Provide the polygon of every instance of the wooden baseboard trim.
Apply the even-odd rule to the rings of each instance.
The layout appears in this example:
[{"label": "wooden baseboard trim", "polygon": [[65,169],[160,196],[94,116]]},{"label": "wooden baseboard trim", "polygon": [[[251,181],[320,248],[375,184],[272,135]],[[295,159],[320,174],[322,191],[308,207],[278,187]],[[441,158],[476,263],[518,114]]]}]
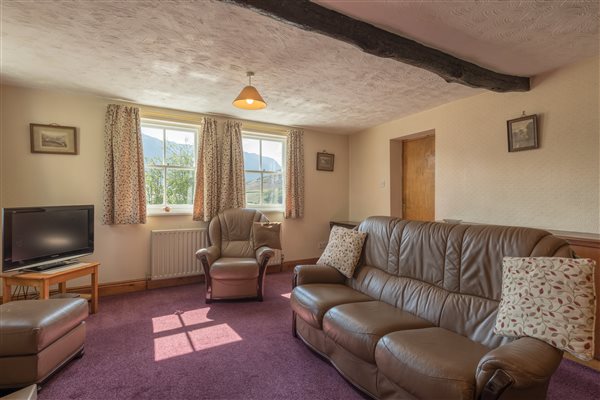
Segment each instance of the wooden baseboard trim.
[{"label": "wooden baseboard trim", "polygon": [[[204,282],[204,275],[197,275],[193,276],[156,280],[148,279],[143,279],[112,282],[99,284],[98,291],[100,297],[137,292],[154,289],[192,284],[196,284]],[[267,270],[267,274],[291,271],[296,265],[303,264],[314,264],[318,259],[307,259],[286,261],[282,264],[269,266]],[[78,287],[69,287],[66,292],[75,293],[87,294],[91,293],[91,286],[80,286]],[[57,291],[52,291],[51,294],[58,293]],[[0,304],[2,302],[0,297]]]},{"label": "wooden baseboard trim", "polygon": [[196,276],[191,276],[175,278],[164,279],[156,280],[147,280],[147,289],[153,289],[184,285],[202,283],[204,282],[204,275],[194,275]]},{"label": "wooden baseboard trim", "polygon": [[277,265],[273,265],[267,266],[266,272],[267,274],[278,273],[282,271],[282,264],[275,264]]},{"label": "wooden baseboard trim", "polygon": [[[98,293],[100,297],[143,291],[147,289],[147,280],[143,279],[141,280],[131,280],[99,284],[98,289]],[[67,292],[72,293],[82,293],[86,294],[91,292],[91,286],[79,286],[77,287],[72,287],[67,289]]]},{"label": "wooden baseboard trim", "polygon": [[590,361],[584,361],[577,358],[568,353],[564,352],[564,358],[565,358],[580,364],[600,372],[600,360],[598,359],[594,359]]}]

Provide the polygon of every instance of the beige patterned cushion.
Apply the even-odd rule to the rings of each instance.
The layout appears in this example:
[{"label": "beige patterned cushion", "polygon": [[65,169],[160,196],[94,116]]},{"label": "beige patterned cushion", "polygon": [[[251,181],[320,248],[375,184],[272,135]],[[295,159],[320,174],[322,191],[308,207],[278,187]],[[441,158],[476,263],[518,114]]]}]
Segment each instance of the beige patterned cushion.
[{"label": "beige patterned cushion", "polygon": [[594,276],[595,262],[590,259],[551,258],[547,257],[533,258],[520,258],[504,257],[503,262],[503,273],[502,296],[498,311],[494,332],[499,335],[513,337],[530,336],[548,343],[555,347],[566,351],[583,360],[593,359],[594,335],[595,301]]},{"label": "beige patterned cushion", "polygon": [[349,229],[338,226],[334,226],[330,233],[329,241],[322,255],[318,260],[318,264],[324,264],[336,268],[344,275],[350,279],[353,275],[354,270],[359,260],[363,246],[367,233]]}]

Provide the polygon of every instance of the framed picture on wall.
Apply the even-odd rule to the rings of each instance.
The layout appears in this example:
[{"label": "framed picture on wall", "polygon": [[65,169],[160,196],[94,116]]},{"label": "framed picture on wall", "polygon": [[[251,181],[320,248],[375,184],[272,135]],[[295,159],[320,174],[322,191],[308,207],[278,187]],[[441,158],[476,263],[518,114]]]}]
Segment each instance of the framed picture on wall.
[{"label": "framed picture on wall", "polygon": [[316,169],[320,171],[333,171],[334,169],[334,154],[330,154],[325,152],[318,152],[317,154],[317,158]]},{"label": "framed picture on wall", "polygon": [[30,137],[31,153],[65,154],[75,155],[78,153],[77,142],[77,136],[76,127],[63,126],[52,124],[50,125],[36,124],[31,123],[30,126]]},{"label": "framed picture on wall", "polygon": [[508,152],[514,152],[539,148],[538,142],[537,115],[535,115],[525,116],[515,119],[507,121],[508,139]]}]

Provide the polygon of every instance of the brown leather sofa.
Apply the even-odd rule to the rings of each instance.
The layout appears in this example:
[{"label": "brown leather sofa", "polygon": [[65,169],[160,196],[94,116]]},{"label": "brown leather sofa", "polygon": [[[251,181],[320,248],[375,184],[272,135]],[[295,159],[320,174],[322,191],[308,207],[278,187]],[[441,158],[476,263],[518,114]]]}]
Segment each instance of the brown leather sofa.
[{"label": "brown leather sofa", "polygon": [[566,242],[542,230],[524,228],[481,225],[456,225],[400,220],[388,217],[371,217],[360,224],[359,230],[368,233],[360,263],[352,279],[347,279],[332,267],[305,265],[295,267],[294,286],[291,298],[295,334],[314,350],[329,359],[344,377],[367,394],[377,399],[543,399],[551,376],[560,363],[562,352],[539,340],[526,337],[515,340],[494,335],[493,328],[501,293],[503,256],[555,256],[572,257],[573,253]]}]

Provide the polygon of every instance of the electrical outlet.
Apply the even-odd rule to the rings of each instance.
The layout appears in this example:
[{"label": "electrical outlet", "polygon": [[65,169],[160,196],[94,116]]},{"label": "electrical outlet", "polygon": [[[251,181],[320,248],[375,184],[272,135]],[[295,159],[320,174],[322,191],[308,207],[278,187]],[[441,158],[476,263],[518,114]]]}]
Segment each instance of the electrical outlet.
[{"label": "electrical outlet", "polygon": [[326,247],[328,242],[326,241],[322,241],[318,242],[318,247],[320,250],[324,250]]}]

